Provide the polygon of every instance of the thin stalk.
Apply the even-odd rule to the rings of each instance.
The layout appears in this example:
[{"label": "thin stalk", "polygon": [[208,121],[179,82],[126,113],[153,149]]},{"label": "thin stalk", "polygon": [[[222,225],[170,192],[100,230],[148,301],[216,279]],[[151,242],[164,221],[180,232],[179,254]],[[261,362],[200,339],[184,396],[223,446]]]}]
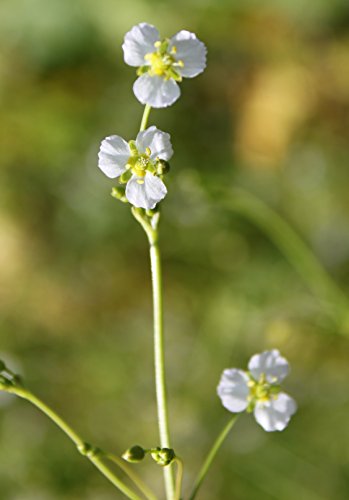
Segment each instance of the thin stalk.
[{"label": "thin stalk", "polygon": [[[162,448],[171,448],[169,430],[168,411],[165,372],[164,345],[163,312],[162,295],[162,280],[160,251],[156,232],[156,236],[150,244],[150,256],[152,280],[153,298],[154,334],[154,355],[155,377],[157,405],[159,434],[160,438],[160,444]],[[174,497],[174,489],[173,470],[172,465],[163,467],[167,499],[172,500]]]},{"label": "thin stalk", "polygon": [[177,466],[176,487],[175,488],[175,500],[180,500],[181,496],[182,485],[183,479],[183,461],[178,457],[177,456],[175,460],[177,464]]},{"label": "thin stalk", "polygon": [[153,492],[150,489],[137,474],[133,471],[129,465],[127,465],[123,459],[113,454],[108,453],[104,456],[117,465],[134,483],[144,495],[148,500],[156,500],[157,498]]},{"label": "thin stalk", "polygon": [[191,494],[188,500],[193,500],[195,497],[202,483],[205,478],[208,471],[218,451],[238,418],[238,414],[234,414],[232,418],[228,422],[221,432],[217,438],[208,454],[206,459],[203,464],[195,481],[193,489]]},{"label": "thin stalk", "polygon": [[148,122],[151,109],[152,109],[150,105],[145,105],[145,106],[141,122],[140,131],[144,131],[147,127]]},{"label": "thin stalk", "polygon": [[139,496],[118,478],[109,467],[105,465],[102,459],[103,453],[101,450],[95,449],[86,443],[67,422],[64,421],[54,410],[32,393],[23,387],[16,387],[8,391],[30,402],[53,421],[74,443],[81,454],[87,457],[104,476],[127,497],[132,500],[142,500],[140,496]]},{"label": "thin stalk", "polygon": [[[171,448],[169,426],[167,396],[165,374],[164,337],[163,316],[162,291],[162,279],[160,251],[158,241],[158,231],[159,213],[153,216],[152,221],[139,210],[132,206],[132,214],[142,227],[147,235],[150,247],[150,258],[152,282],[153,306],[154,336],[154,361],[157,410],[160,444],[162,448]],[[175,495],[174,486],[174,480],[172,464],[163,468],[166,493],[167,500],[173,500]]]}]

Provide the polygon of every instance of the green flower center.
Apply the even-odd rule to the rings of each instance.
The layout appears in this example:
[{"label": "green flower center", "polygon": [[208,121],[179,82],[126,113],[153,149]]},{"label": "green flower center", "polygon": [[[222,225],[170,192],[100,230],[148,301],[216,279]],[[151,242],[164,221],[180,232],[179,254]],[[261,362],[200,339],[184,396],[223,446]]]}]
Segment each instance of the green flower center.
[{"label": "green flower center", "polygon": [[251,412],[254,408],[257,402],[264,403],[276,398],[279,393],[281,389],[280,386],[269,382],[266,378],[266,376],[263,372],[258,380],[255,380],[251,375],[248,384],[250,390],[248,398],[249,404],[247,410]]},{"label": "green flower center", "polygon": [[154,45],[155,51],[145,55],[146,65],[142,66],[137,70],[137,74],[140,75],[147,73],[152,76],[158,76],[163,77],[166,81],[172,78],[177,81],[181,81],[182,78],[178,70],[184,66],[183,61],[174,59],[177,51],[176,47],[173,45],[169,51],[170,40],[166,39],[165,40],[156,42]]}]

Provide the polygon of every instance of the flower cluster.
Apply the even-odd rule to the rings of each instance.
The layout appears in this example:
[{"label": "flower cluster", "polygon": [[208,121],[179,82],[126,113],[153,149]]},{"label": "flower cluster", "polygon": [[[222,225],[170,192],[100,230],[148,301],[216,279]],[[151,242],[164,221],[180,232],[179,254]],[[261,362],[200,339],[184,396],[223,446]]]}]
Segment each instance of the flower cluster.
[{"label": "flower cluster", "polygon": [[[180,96],[179,83],[183,77],[190,78],[197,76],[206,68],[206,47],[194,34],[184,30],[179,32],[171,38],[161,39],[159,32],[154,26],[146,23],[141,23],[132,28],[125,36],[123,47],[125,63],[137,67],[138,78],[134,84],[133,88],[135,95],[140,102],[150,107],[160,108],[172,105]],[[111,135],[103,140],[100,146],[98,167],[110,178],[118,178],[120,185],[114,188],[112,194],[123,201],[131,203],[135,207],[148,210],[153,209],[167,195],[167,189],[163,181],[163,175],[169,170],[168,161],[172,156],[173,152],[169,135],[153,126],[140,131],[136,139],[128,142],[118,135]]]},{"label": "flower cluster", "polygon": [[253,412],[256,420],[266,431],[283,431],[289,422],[291,417],[297,410],[297,405],[293,398],[281,391],[280,384],[289,373],[289,365],[286,359],[281,356],[277,349],[253,355],[248,364],[248,372],[233,368],[224,370],[217,389],[217,393],[221,400],[224,407],[233,413],[237,413],[245,411]]}]

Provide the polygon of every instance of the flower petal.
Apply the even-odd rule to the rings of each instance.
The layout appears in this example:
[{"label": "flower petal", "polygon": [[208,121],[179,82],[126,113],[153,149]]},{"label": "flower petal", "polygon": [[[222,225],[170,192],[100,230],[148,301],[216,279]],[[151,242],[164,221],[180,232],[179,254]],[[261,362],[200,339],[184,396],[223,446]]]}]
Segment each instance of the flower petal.
[{"label": "flower petal", "polygon": [[121,175],[126,170],[126,166],[130,153],[129,145],[124,139],[117,135],[113,135],[105,138],[102,142],[100,148],[98,155],[99,159],[98,164],[99,168],[110,178],[115,178]]},{"label": "flower petal", "polygon": [[254,378],[258,380],[262,374],[265,374],[267,381],[271,383],[279,383],[288,375],[289,371],[289,365],[286,359],[282,357],[277,349],[269,351],[264,351],[263,353],[254,355],[249,361],[248,368]]},{"label": "flower petal", "polygon": [[147,73],[145,73],[136,80],[133,87],[133,90],[136,97],[142,104],[148,104],[155,108],[163,108],[171,105],[180,97],[180,90],[178,84],[172,79],[166,80],[159,76],[151,76]]},{"label": "flower petal", "polygon": [[140,23],[132,28],[124,37],[124,42],[122,46],[124,53],[124,59],[127,64],[131,66],[141,66],[146,64],[144,57],[147,53],[151,53],[155,51],[154,43],[160,39],[159,31],[152,25],[145,23]]},{"label": "flower petal", "polygon": [[136,140],[136,144],[137,148],[140,153],[145,153],[146,148],[149,148],[151,152],[150,158],[154,161],[157,157],[164,160],[168,160],[173,156],[173,151],[170,139],[170,135],[160,130],[155,126],[152,126],[144,131],[138,133]]},{"label": "flower petal", "polygon": [[278,397],[267,402],[257,402],[254,411],[255,420],[268,432],[275,431],[281,431],[285,429],[289,422],[291,417],[297,410],[297,405],[294,399],[289,396],[285,393],[279,393]]},{"label": "flower petal", "polygon": [[145,179],[141,179],[134,174],[127,183],[125,195],[129,202],[136,207],[147,209],[153,209],[156,205],[159,202],[166,196],[167,190],[165,185],[161,179],[146,171]]},{"label": "flower petal", "polygon": [[175,57],[177,61],[182,61],[184,64],[183,68],[179,68],[178,71],[182,77],[192,78],[203,72],[206,66],[206,58],[207,50],[205,44],[198,39],[195,34],[185,30],[182,30],[171,38],[171,47],[176,46],[176,52]]},{"label": "flower petal", "polygon": [[222,375],[217,389],[217,393],[224,407],[230,411],[236,413],[244,411],[248,405],[247,399],[249,394],[249,388],[247,384],[249,380],[248,376],[244,371],[236,369],[225,369]]}]

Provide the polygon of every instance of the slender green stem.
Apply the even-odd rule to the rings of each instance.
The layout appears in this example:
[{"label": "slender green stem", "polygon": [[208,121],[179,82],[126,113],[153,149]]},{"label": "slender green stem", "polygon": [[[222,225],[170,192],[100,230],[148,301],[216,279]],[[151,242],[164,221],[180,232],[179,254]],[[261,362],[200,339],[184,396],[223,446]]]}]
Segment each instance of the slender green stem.
[{"label": "slender green stem", "polygon": [[180,500],[181,496],[182,485],[183,479],[183,461],[178,457],[176,457],[175,461],[177,464],[177,474],[176,478],[175,495],[175,500]]},{"label": "slender green stem", "polygon": [[123,459],[113,454],[107,453],[104,456],[111,461],[117,465],[120,469],[124,471],[127,476],[131,479],[148,500],[156,500],[157,498],[153,492],[150,489],[142,480],[131,468]]},{"label": "slender green stem", "polygon": [[81,454],[87,457],[104,476],[127,497],[132,500],[143,500],[139,496],[118,478],[109,467],[104,464],[102,459],[103,453],[101,450],[95,449],[89,445],[73,430],[71,426],[64,421],[53,409],[28,390],[22,387],[15,387],[8,391],[30,402],[51,419],[74,443]]},{"label": "slender green stem", "polygon": [[[163,319],[162,288],[162,279],[160,251],[158,241],[158,228],[159,214],[154,215],[151,220],[141,211],[133,207],[132,212],[137,221],[140,223],[147,235],[150,247],[150,258],[152,282],[153,300],[154,342],[154,357],[155,377],[158,423],[160,442],[161,448],[171,448],[169,426],[167,396],[165,374],[164,336]],[[174,488],[173,465],[171,464],[163,468],[167,500],[173,500],[175,495]]]},{"label": "slender green stem", "polygon": [[140,131],[144,131],[147,127],[148,122],[151,109],[152,109],[150,105],[147,104],[144,109],[144,110],[141,122]]},{"label": "slender green stem", "polygon": [[205,461],[195,481],[193,489],[191,494],[188,500],[193,500],[195,497],[215,457],[218,451],[238,418],[238,414],[234,414],[232,418],[228,422],[219,435],[213,445],[209,452]]},{"label": "slender green stem", "polygon": [[[164,342],[163,317],[162,292],[162,279],[161,268],[160,251],[157,239],[157,231],[156,238],[150,245],[150,254],[153,294],[154,335],[154,354],[156,391],[160,444],[162,448],[171,448],[169,431],[168,412],[167,397],[165,375]],[[174,486],[172,465],[163,468],[164,472],[167,500],[172,500],[174,496]]]}]

